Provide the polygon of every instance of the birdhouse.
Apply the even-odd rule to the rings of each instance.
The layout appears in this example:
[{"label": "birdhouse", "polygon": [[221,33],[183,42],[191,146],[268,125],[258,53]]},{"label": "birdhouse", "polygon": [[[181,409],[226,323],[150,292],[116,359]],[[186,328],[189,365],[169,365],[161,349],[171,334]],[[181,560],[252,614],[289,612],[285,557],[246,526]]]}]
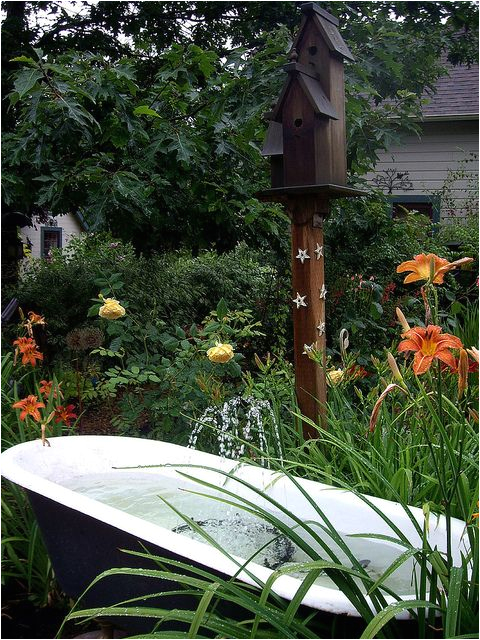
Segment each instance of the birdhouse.
[{"label": "birdhouse", "polygon": [[269,115],[270,122],[262,154],[271,157],[272,181],[272,192],[285,189],[284,193],[293,192],[292,187],[309,187],[308,191],[324,192],[326,196],[350,195],[341,187],[346,187],[346,153],[344,77],[344,59],[354,60],[338,29],[338,20],[313,2],[301,5],[303,16],[299,32],[294,42],[289,62],[284,68],[287,73],[287,78],[275,108]]}]

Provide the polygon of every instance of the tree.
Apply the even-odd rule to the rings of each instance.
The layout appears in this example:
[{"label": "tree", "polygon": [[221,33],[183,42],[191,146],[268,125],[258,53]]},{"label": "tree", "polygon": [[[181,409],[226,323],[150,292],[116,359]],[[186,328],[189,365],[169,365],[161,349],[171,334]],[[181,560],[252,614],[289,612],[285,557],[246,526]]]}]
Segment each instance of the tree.
[{"label": "tree", "polygon": [[[24,2],[8,13],[3,26],[8,36],[4,56],[10,47],[17,71],[7,78],[9,110],[3,141],[3,197],[6,212],[21,212],[29,217],[47,212],[54,215],[74,210],[82,212],[93,229],[107,228],[121,237],[133,240],[138,249],[215,246],[223,251],[242,238],[258,245],[286,242],[286,218],[275,206],[260,204],[253,195],[268,183],[268,164],[258,154],[266,126],[262,117],[278,94],[283,79],[282,68],[293,30],[299,23],[298,3],[146,2],[118,2],[80,3],[86,12],[72,17],[58,4]],[[447,49],[456,61],[472,61],[477,52],[478,6],[469,2],[335,2],[320,4],[340,17],[344,35],[357,60],[346,69],[348,158],[352,178],[366,172],[375,161],[375,150],[386,147],[403,131],[416,128],[414,117],[420,114],[422,91],[433,86],[441,73],[440,54]],[[56,11],[48,28],[30,25],[40,6]],[[18,56],[17,38],[27,52]]]}]

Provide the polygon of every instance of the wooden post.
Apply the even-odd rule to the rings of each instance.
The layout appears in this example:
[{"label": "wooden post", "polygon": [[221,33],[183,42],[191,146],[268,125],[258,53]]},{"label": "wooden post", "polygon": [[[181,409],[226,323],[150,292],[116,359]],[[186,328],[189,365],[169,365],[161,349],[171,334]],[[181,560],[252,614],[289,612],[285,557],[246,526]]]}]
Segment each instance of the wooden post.
[{"label": "wooden post", "polygon": [[[301,7],[304,16],[290,55],[289,62],[284,68],[288,76],[275,107],[268,117],[270,123],[262,154],[271,158],[272,188],[257,195],[262,199],[284,202],[292,222],[292,295],[294,334],[294,354],[297,398],[301,412],[315,424],[326,426],[326,389],[325,358],[327,322],[325,311],[327,291],[324,274],[324,249],[323,222],[329,211],[330,198],[364,195],[362,191],[346,186],[346,173],[344,85],[343,60],[353,59],[338,30],[338,19],[313,3],[305,3]],[[313,348],[323,354],[323,367],[309,358],[308,354]],[[317,429],[304,422],[305,437],[316,437]]]},{"label": "wooden post", "polygon": [[[323,368],[325,367],[326,331],[326,317],[325,308],[327,292],[324,273],[324,249],[323,220],[328,213],[329,201],[315,196],[306,196],[301,198],[289,199],[289,209],[292,221],[291,231],[292,237],[292,292],[294,335],[294,355],[296,387],[297,398],[301,412],[315,422],[325,425],[327,395],[325,374],[320,364],[309,357],[309,352],[314,349],[322,354]],[[318,431],[310,425],[304,422],[304,437],[315,437]]]}]

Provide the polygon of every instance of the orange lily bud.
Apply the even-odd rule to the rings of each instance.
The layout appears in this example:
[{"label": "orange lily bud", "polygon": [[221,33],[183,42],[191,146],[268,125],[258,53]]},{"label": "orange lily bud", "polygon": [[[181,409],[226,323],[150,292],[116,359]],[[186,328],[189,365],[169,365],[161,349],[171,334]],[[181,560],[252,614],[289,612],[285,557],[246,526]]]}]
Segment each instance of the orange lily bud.
[{"label": "orange lily bud", "polygon": [[395,379],[396,380],[403,385],[404,385],[404,381],[399,369],[396,361],[394,357],[391,353],[387,351],[387,360],[390,368]]},{"label": "orange lily bud", "polygon": [[402,393],[406,393],[406,391],[396,384],[390,383],[381,394],[378,399],[374,406],[370,419],[369,426],[369,432],[373,432],[377,423],[380,410],[382,404],[386,396],[397,387]]},{"label": "orange lily bud", "polygon": [[458,399],[461,399],[465,391],[468,387],[468,355],[466,350],[462,348],[459,353],[458,376]]},{"label": "orange lily bud", "polygon": [[396,316],[404,331],[405,332],[410,330],[410,327],[403,313],[399,307],[396,307]]},{"label": "orange lily bud", "polygon": [[479,422],[479,416],[478,412],[471,408],[469,408],[469,414],[472,419],[478,424]]},{"label": "orange lily bud", "polygon": [[478,348],[474,347],[469,348],[471,349],[466,349],[467,352],[478,364],[479,360],[479,352]]}]

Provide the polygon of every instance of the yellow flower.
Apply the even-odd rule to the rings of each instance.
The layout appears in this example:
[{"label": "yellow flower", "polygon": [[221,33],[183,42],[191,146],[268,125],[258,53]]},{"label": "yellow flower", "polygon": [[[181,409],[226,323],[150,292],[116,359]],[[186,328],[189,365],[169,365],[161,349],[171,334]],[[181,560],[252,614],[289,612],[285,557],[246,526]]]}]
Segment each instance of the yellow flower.
[{"label": "yellow flower", "polygon": [[105,298],[103,306],[99,310],[99,316],[110,320],[114,320],[125,315],[126,311],[119,303],[116,299],[112,298]]},{"label": "yellow flower", "polygon": [[328,382],[332,385],[336,385],[343,379],[344,375],[345,372],[341,369],[336,369],[338,370],[332,370],[327,372],[327,382]]},{"label": "yellow flower", "polygon": [[229,344],[223,344],[217,342],[215,347],[210,348],[207,352],[207,356],[210,361],[216,363],[226,363],[234,357],[233,347]]}]

